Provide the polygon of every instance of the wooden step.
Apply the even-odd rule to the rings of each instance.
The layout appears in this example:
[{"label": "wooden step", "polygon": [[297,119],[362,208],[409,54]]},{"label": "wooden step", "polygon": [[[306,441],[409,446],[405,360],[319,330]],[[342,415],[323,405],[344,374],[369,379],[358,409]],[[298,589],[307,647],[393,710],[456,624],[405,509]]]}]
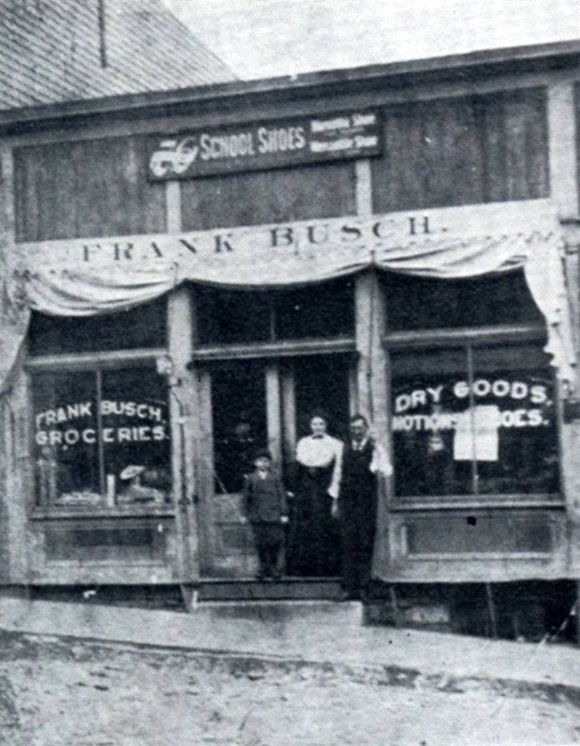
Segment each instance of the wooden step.
[{"label": "wooden step", "polygon": [[302,579],[286,578],[277,581],[237,580],[202,580],[197,588],[199,601],[237,601],[268,600],[339,600],[341,596],[340,579]]}]

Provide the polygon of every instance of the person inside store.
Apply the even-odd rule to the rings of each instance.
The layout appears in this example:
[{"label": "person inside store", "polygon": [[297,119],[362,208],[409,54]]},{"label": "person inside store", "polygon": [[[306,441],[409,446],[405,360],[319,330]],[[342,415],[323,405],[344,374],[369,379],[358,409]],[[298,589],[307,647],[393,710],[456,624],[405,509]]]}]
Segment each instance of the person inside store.
[{"label": "person inside store", "polygon": [[340,537],[337,523],[333,517],[333,505],[338,497],[343,442],[327,433],[328,421],[324,413],[315,413],[309,418],[310,434],[301,438],[297,444],[293,480],[293,502],[289,536],[288,573],[292,575],[303,577],[338,577],[340,570]]},{"label": "person inside store", "polygon": [[255,453],[253,471],[245,476],[242,506],[242,523],[250,522],[259,564],[258,580],[279,579],[282,575],[283,560],[282,556],[285,536],[284,525],[288,523],[287,496],[280,476],[274,471],[270,451],[261,450]]},{"label": "person inside store", "polygon": [[391,474],[392,470],[385,451],[370,434],[368,421],[362,414],[356,414],[351,417],[349,424],[349,438],[342,452],[339,497],[336,514],[340,519],[342,554],[342,584],[344,600],[364,598],[369,588],[377,515],[377,480],[380,475],[387,476]]},{"label": "person inside store", "polygon": [[243,492],[244,476],[252,470],[252,458],[257,446],[250,420],[247,412],[241,411],[230,433],[223,439],[216,463],[216,473],[221,481],[218,485],[218,491],[228,493]]}]

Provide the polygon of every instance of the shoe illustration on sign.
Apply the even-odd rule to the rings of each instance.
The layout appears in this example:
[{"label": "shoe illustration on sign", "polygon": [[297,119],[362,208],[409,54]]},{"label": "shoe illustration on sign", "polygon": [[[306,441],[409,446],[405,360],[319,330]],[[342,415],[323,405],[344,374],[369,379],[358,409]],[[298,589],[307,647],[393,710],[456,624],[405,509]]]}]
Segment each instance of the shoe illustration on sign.
[{"label": "shoe illustration on sign", "polygon": [[152,173],[157,177],[162,177],[172,172],[177,175],[183,174],[196,159],[199,151],[199,147],[196,143],[196,137],[187,137],[181,140],[172,139],[161,141],[159,149],[154,152],[150,160],[150,168]]}]

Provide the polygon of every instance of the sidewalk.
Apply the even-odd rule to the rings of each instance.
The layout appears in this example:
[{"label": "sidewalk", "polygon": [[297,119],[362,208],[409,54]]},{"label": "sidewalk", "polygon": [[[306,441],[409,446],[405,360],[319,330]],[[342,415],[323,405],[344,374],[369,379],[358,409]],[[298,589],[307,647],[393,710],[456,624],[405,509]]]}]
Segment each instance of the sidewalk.
[{"label": "sidewalk", "polygon": [[438,687],[465,680],[483,681],[554,693],[566,690],[566,698],[580,705],[580,650],[574,647],[497,641],[433,632],[361,626],[362,608],[356,603],[310,602],[231,604],[201,604],[189,614],[165,611],[101,606],[93,603],[79,604],[2,598],[0,602],[0,630],[179,649],[224,655],[247,656],[273,662],[287,660],[301,662],[382,668],[392,676],[400,676],[414,687],[422,679]]}]

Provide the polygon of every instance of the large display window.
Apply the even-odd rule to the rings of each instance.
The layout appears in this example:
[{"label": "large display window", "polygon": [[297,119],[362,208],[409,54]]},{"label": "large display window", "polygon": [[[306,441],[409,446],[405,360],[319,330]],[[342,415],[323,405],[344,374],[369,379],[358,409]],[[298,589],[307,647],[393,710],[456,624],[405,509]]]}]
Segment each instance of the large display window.
[{"label": "large display window", "polygon": [[[520,272],[501,276],[467,281],[442,281],[389,277],[385,283],[387,310],[390,332],[386,335],[391,371],[391,416],[395,498],[438,503],[442,498],[454,500],[559,499],[559,458],[555,378],[544,351],[545,329]],[[401,303],[403,293],[408,301]]]},{"label": "large display window", "polygon": [[160,506],[169,502],[170,478],[170,437],[166,383],[151,366],[100,370],[37,373],[33,375],[34,461],[36,469],[37,503],[41,506],[112,506],[123,505]]},{"label": "large display window", "polygon": [[539,493],[552,494],[558,491],[558,451],[553,376],[541,354],[530,345],[479,347],[468,345],[462,348],[415,352],[394,352],[391,357],[393,369],[392,396],[392,430],[396,494],[401,497],[504,495]]},{"label": "large display window", "polygon": [[157,373],[154,359],[166,351],[166,299],[161,299],[134,309],[109,315],[83,318],[64,318],[33,314],[29,339],[29,362],[32,408],[32,445],[37,507],[48,508],[94,510],[159,508],[170,503],[171,477],[171,457],[168,388],[166,379]]}]

